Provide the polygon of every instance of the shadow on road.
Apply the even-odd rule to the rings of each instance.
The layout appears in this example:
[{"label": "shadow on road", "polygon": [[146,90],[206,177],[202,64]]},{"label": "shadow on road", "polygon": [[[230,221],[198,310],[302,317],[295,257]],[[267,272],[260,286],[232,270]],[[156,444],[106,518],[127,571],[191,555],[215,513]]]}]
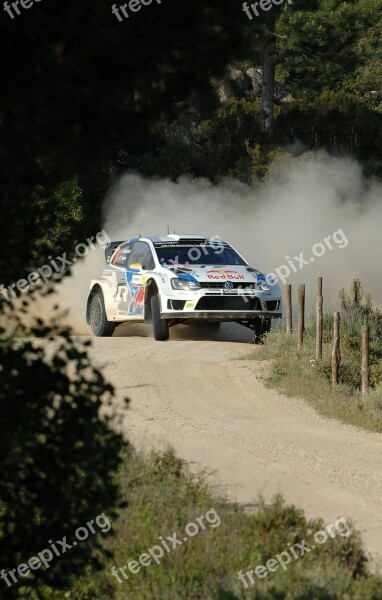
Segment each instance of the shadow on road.
[{"label": "shadow on road", "polygon": [[[177,325],[170,328],[170,341],[179,340],[194,340],[205,341],[212,340],[229,342],[254,343],[253,332],[250,330],[236,323],[222,323],[220,329],[216,331],[211,328],[208,324],[198,323],[194,323],[187,325]],[[136,324],[138,325],[124,324],[116,329],[113,337],[130,337],[134,336],[141,337],[152,337],[152,328],[148,325]]]}]

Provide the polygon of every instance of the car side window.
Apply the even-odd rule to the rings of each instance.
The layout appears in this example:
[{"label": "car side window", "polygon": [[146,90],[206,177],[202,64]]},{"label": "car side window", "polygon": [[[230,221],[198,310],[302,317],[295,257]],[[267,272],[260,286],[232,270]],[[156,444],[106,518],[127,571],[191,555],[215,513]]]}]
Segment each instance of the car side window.
[{"label": "car side window", "polygon": [[142,264],[142,268],[146,270],[150,270],[154,269],[155,264],[152,252],[149,246],[146,242],[136,242],[134,245],[130,255],[129,256],[127,265],[129,266],[133,264],[138,263]]},{"label": "car side window", "polygon": [[132,251],[133,244],[128,243],[130,244],[125,244],[120,246],[117,250],[113,259],[112,262],[113,265],[126,268],[128,261],[129,258]]}]

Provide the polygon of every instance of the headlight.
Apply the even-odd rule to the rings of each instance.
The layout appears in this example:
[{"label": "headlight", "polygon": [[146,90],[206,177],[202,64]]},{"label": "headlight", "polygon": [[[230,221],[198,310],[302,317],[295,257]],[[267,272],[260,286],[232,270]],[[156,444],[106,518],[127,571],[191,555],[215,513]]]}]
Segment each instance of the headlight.
[{"label": "headlight", "polygon": [[257,290],[265,291],[269,291],[270,289],[269,285],[268,284],[265,280],[258,280],[255,285]]},{"label": "headlight", "polygon": [[189,280],[177,278],[172,278],[171,281],[171,285],[173,289],[178,290],[196,290],[201,288],[200,284],[196,281]]}]

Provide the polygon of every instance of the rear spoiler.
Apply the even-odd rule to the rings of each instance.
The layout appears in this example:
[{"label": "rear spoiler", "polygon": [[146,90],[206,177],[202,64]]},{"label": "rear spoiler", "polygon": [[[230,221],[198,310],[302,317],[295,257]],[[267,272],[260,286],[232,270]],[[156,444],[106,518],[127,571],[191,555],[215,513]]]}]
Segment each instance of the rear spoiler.
[{"label": "rear spoiler", "polygon": [[121,241],[113,241],[107,244],[107,245],[105,249],[105,254],[106,262],[109,263],[112,256],[116,248],[127,240],[123,240]]}]

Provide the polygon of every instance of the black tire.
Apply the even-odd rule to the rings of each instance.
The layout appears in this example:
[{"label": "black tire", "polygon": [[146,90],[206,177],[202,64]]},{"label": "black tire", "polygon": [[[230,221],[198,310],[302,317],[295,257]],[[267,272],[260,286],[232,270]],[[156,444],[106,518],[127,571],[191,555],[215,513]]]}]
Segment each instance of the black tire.
[{"label": "black tire", "polygon": [[264,319],[256,316],[253,320],[255,339],[255,344],[262,344],[263,342],[264,335],[271,330],[271,319],[268,318]]},{"label": "black tire", "polygon": [[165,341],[169,339],[169,328],[168,321],[161,318],[160,311],[160,299],[158,294],[154,294],[150,300],[151,313],[153,326],[154,339],[158,341]]},{"label": "black tire", "polygon": [[95,336],[100,337],[110,337],[113,335],[116,325],[113,323],[108,321],[107,318],[104,303],[103,295],[99,291],[93,295],[90,306],[90,325],[93,332]]}]

